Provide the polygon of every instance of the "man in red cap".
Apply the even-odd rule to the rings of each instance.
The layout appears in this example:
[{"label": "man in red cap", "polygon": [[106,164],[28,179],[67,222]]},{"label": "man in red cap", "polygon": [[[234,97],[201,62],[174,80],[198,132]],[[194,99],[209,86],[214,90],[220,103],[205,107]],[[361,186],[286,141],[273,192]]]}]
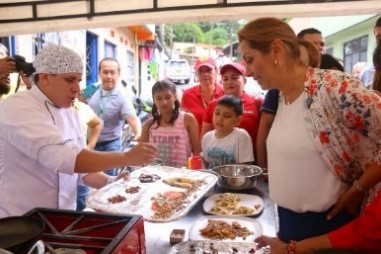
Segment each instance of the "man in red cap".
[{"label": "man in red cap", "polygon": [[201,131],[202,118],[207,106],[209,102],[222,96],[223,94],[222,88],[216,81],[216,63],[214,59],[209,57],[210,58],[199,58],[195,63],[195,72],[197,77],[199,81],[199,85],[192,87],[184,92],[182,98],[181,104],[181,108],[185,111],[190,112],[194,115],[197,121],[199,126],[199,130]]},{"label": "man in red cap", "polygon": [[[244,129],[248,132],[252,140],[254,150],[254,154],[256,154],[255,149],[256,145],[256,141],[260,117],[260,106],[262,105],[263,99],[261,98],[256,98],[247,94],[244,90],[245,82],[246,84],[245,70],[245,66],[238,63],[232,62],[222,66],[220,70],[221,77],[221,81],[223,89],[225,95],[233,95],[242,99],[244,109],[241,122],[237,127]],[[212,100],[208,105],[203,116],[202,128],[201,133],[201,138],[207,132],[215,128],[212,123],[213,113],[217,103],[217,100]]]}]

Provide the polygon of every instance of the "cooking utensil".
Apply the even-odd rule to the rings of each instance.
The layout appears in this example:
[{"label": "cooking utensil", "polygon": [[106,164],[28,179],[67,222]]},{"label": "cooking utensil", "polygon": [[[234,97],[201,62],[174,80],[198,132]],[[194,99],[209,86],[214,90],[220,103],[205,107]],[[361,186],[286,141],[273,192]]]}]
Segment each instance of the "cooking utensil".
[{"label": "cooking utensil", "polygon": [[242,190],[246,189],[253,188],[256,184],[257,179],[263,172],[262,168],[253,165],[237,164],[230,164],[228,165],[218,166],[211,169],[211,171],[215,173],[218,177],[218,182],[217,182],[220,187],[232,190]]},{"label": "cooking utensil", "polygon": [[16,253],[27,253],[35,244],[42,234],[45,226],[44,222],[40,219],[35,217],[23,216],[15,216],[13,217],[8,217],[0,219],[0,248],[5,249],[11,252]]}]

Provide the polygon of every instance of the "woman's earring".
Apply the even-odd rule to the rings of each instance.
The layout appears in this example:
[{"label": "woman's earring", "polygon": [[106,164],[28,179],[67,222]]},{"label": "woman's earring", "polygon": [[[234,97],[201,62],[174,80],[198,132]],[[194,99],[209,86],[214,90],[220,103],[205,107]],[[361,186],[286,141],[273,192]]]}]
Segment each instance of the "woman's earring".
[{"label": "woman's earring", "polygon": [[280,61],[278,60],[274,60],[274,63],[277,67],[280,63]]}]

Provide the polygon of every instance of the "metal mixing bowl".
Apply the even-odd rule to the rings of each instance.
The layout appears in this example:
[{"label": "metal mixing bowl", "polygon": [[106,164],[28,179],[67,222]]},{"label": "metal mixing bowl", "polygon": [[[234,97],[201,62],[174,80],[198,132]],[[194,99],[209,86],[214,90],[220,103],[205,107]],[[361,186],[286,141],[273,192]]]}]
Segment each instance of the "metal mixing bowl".
[{"label": "metal mixing bowl", "polygon": [[219,166],[212,168],[212,171],[218,175],[218,184],[220,187],[232,190],[240,190],[249,189],[255,187],[257,179],[263,172],[262,168],[253,165],[237,164],[232,164],[228,165]]}]

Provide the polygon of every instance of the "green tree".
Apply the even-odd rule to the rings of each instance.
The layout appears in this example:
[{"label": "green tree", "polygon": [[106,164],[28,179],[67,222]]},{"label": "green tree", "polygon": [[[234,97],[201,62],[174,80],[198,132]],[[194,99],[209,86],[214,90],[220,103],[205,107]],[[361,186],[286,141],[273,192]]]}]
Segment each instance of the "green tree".
[{"label": "green tree", "polygon": [[209,22],[196,22],[196,23],[204,33],[205,33],[211,30],[215,22],[211,22],[207,21]]},{"label": "green tree", "polygon": [[166,45],[170,46],[171,45],[171,41],[176,42],[204,42],[205,40],[204,34],[200,28],[196,23],[192,22],[185,22],[187,23],[182,23],[170,25],[166,25],[165,28],[165,41]]},{"label": "green tree", "polygon": [[223,20],[222,21],[194,22],[189,22],[173,24],[169,24],[165,26],[165,34],[164,39],[166,46],[171,46],[171,42],[187,42],[206,43],[210,43],[219,46],[223,46],[230,43],[230,41],[235,41],[237,38],[237,32],[241,27],[246,22],[241,20],[237,21]]},{"label": "green tree", "polygon": [[230,40],[229,33],[228,29],[224,28],[220,28],[218,27],[211,30],[205,34],[206,42],[206,43],[218,46],[223,46],[229,43]]}]

